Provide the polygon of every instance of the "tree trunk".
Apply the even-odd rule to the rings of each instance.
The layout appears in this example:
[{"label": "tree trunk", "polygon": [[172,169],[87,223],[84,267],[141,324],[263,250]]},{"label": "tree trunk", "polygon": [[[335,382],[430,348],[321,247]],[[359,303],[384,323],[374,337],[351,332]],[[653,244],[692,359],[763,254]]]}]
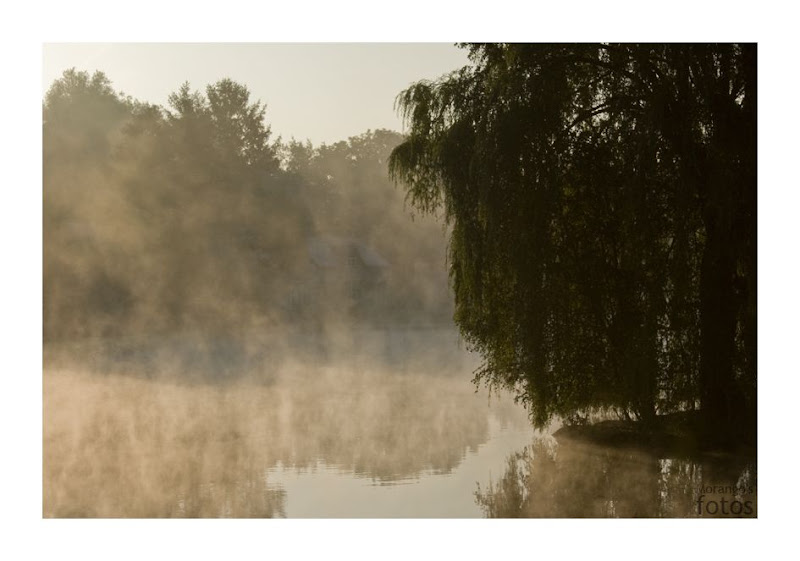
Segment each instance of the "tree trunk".
[{"label": "tree trunk", "polygon": [[707,437],[716,442],[729,442],[734,435],[735,429],[739,424],[735,383],[733,365],[734,360],[737,303],[734,291],[735,262],[731,249],[727,228],[721,227],[717,220],[707,224],[707,238],[701,268],[700,291],[700,324],[701,332],[700,365],[700,388],[702,413]]},{"label": "tree trunk", "polygon": [[737,380],[735,367],[741,374],[742,360],[737,361],[737,326],[743,318],[747,301],[747,293],[736,286],[743,284],[738,276],[743,270],[746,277],[753,277],[756,273],[753,260],[748,258],[748,253],[753,253],[755,230],[755,110],[755,52],[753,46],[745,46],[745,103],[741,105],[734,99],[732,89],[726,74],[727,66],[723,64],[722,81],[709,74],[710,82],[706,92],[711,119],[711,136],[707,154],[702,213],[706,237],[701,269],[700,288],[700,319],[701,337],[700,360],[700,388],[702,411],[708,438],[721,443],[736,443],[748,427],[749,418],[741,380]]}]

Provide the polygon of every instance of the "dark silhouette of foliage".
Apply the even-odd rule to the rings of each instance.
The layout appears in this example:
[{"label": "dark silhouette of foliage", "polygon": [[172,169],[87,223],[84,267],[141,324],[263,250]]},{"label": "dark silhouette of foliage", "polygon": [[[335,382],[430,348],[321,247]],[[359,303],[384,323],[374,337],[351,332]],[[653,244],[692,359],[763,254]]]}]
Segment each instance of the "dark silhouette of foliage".
[{"label": "dark silhouette of foliage", "polygon": [[709,431],[723,438],[753,426],[755,407],[755,328],[756,266],[755,45],[525,45],[469,44],[472,64],[435,82],[420,81],[401,93],[397,103],[410,128],[407,140],[393,151],[389,169],[395,180],[408,186],[408,198],[417,209],[430,212],[441,208],[452,227],[450,242],[451,277],[456,299],[455,318],[468,342],[486,358],[475,380],[517,389],[539,427],[555,415],[566,417],[597,408],[610,408],[650,421],[658,413],[701,405]]}]

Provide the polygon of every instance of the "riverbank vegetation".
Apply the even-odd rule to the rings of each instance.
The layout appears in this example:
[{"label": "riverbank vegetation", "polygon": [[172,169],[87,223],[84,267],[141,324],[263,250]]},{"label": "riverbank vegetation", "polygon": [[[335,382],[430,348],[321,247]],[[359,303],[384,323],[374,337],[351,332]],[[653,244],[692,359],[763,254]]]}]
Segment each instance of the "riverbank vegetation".
[{"label": "riverbank vegetation", "polygon": [[163,107],[139,101],[115,90],[109,76],[71,69],[51,85],[43,101],[43,172],[44,286],[43,331],[45,346],[67,346],[93,340],[116,345],[112,355],[151,355],[154,344],[192,341],[193,352],[211,349],[224,370],[238,359],[234,347],[249,345],[253,332],[271,345],[291,346],[293,338],[332,339],[355,324],[360,330],[451,326],[452,306],[444,265],[446,240],[441,226],[431,219],[412,218],[404,205],[403,193],[389,180],[386,161],[403,136],[389,130],[374,130],[340,142],[315,146],[308,142],[272,138],[266,105],[251,98],[247,87],[226,78],[197,91],[184,82]]},{"label": "riverbank vegetation", "polygon": [[756,49],[755,45],[623,44],[467,44],[472,64],[435,82],[419,81],[400,94],[397,102],[409,126],[408,138],[391,153],[390,166],[394,179],[407,187],[410,200],[419,211],[443,212],[452,228],[449,251],[456,320],[469,344],[486,359],[475,380],[513,389],[529,409],[535,426],[544,427],[554,417],[581,418],[597,408],[653,425],[661,414],[700,410],[704,437],[721,443],[754,442],[756,414]]}]

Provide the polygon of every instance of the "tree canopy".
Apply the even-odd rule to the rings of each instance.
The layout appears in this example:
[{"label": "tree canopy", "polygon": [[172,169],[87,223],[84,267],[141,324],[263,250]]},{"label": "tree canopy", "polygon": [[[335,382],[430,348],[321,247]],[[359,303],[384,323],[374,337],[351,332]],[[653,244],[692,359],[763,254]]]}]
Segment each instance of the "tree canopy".
[{"label": "tree canopy", "polygon": [[472,64],[437,81],[419,81],[400,94],[397,103],[410,129],[406,140],[393,151],[390,162],[391,176],[408,187],[408,198],[417,209],[432,212],[442,209],[452,228],[449,253],[456,304],[455,318],[468,342],[486,359],[475,380],[516,389],[539,427],[556,415],[568,418],[603,407],[650,420],[658,413],[701,406],[710,430],[726,435],[753,424],[755,408],[756,248],[756,62],[754,45],[468,44]]},{"label": "tree canopy", "polygon": [[[136,101],[114,90],[111,80],[100,71],[93,74],[72,69],[51,85],[43,102],[44,338],[45,342],[210,332],[219,338],[236,336],[241,331],[282,334],[294,328],[312,330],[333,319],[341,323],[448,322],[453,309],[442,272],[444,241],[440,226],[431,220],[412,222],[405,212],[403,197],[389,178],[386,165],[390,152],[403,138],[393,131],[376,130],[329,145],[273,141],[264,103],[252,99],[247,87],[226,78],[195,91],[187,82],[178,87],[164,107]],[[343,257],[339,273],[352,276],[350,289],[334,298],[325,297],[323,273],[310,260],[309,244],[315,239],[344,240],[353,247],[370,249],[389,265],[379,287],[357,282],[358,270]],[[303,299],[303,314],[292,303]]]}]

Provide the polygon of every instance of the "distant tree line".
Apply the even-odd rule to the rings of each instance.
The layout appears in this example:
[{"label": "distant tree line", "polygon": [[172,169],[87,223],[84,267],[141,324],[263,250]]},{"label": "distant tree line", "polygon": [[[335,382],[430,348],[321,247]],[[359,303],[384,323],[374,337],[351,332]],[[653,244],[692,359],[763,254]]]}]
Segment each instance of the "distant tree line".
[{"label": "distant tree line", "polygon": [[[225,78],[196,92],[186,83],[169,96],[167,107],[141,102],[116,91],[103,72],[88,73],[71,69],[51,85],[43,100],[44,248],[44,341],[207,330],[233,334],[240,329],[263,329],[299,321],[284,304],[298,278],[308,274],[307,238],[317,235],[352,236],[372,246],[391,266],[383,307],[372,312],[383,320],[394,312],[405,322],[413,317],[448,320],[452,313],[446,291],[431,298],[429,289],[444,262],[444,235],[434,220],[413,223],[404,208],[403,195],[389,179],[386,165],[391,150],[403,139],[398,133],[378,129],[331,145],[272,140],[264,104],[252,100],[247,87]],[[344,307],[339,318],[316,318],[318,323],[327,319],[348,320]],[[415,262],[423,261],[422,274],[413,274]]]},{"label": "distant tree line", "polygon": [[700,407],[709,434],[724,439],[754,433],[756,404],[756,47],[752,45],[628,44],[526,45],[468,44],[472,64],[437,81],[419,81],[399,95],[398,104],[410,127],[408,138],[393,151],[390,162],[392,177],[406,185],[413,205],[424,212],[442,209],[452,228],[449,253],[456,304],[455,318],[467,340],[486,360],[476,379],[516,389],[520,398],[530,406],[535,425],[543,426],[555,415],[570,419],[601,408],[653,422],[658,414]]}]

